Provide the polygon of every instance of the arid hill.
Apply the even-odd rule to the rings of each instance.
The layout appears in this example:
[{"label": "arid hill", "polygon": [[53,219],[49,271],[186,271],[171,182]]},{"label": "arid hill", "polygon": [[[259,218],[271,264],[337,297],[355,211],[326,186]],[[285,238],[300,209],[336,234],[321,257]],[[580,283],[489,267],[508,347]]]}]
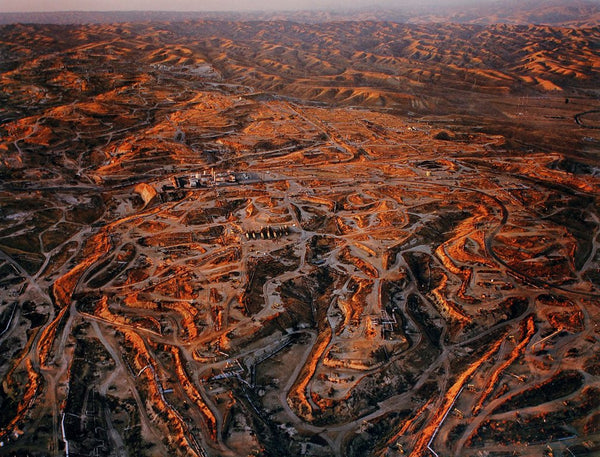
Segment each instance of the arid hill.
[{"label": "arid hill", "polygon": [[484,25],[503,23],[518,25],[533,24],[572,27],[592,27],[600,24],[600,6],[597,1],[585,0],[498,0],[491,2],[479,2],[471,0],[457,0],[448,6],[432,0],[423,2],[401,3],[388,7],[376,6],[358,8],[309,10],[293,11],[246,11],[242,12],[224,11],[182,11],[81,11],[14,13],[5,13],[0,16],[0,24],[21,23],[66,24],[114,23],[150,21],[160,21],[179,22],[188,20],[272,21],[280,20],[304,23],[319,23],[345,21],[390,21],[402,23],[464,23]]},{"label": "arid hill", "polygon": [[506,24],[403,24],[371,20],[324,22],[189,20],[80,25],[4,25],[0,33],[0,454],[12,456],[202,457],[293,456],[379,457],[599,455],[600,378],[600,131],[598,29]]},{"label": "arid hill", "polygon": [[[193,79],[219,76],[225,81],[245,86],[257,94],[275,94],[339,105],[367,106],[421,114],[452,114],[468,119],[473,112],[493,118],[497,133],[516,135],[530,119],[523,115],[511,129],[506,124],[514,124],[514,114],[506,112],[505,96],[520,97],[523,105],[536,98],[557,95],[565,97],[597,96],[600,79],[597,49],[600,33],[598,28],[575,29],[541,26],[428,24],[418,25],[372,22],[339,22],[314,25],[285,22],[245,22],[192,21],[183,23],[62,26],[11,25],[2,27],[2,103],[7,114],[18,105],[16,117],[30,112],[32,96],[48,109],[57,103],[53,94],[63,88],[71,89],[58,102],[103,94],[100,98],[117,96],[119,89],[146,82],[188,75]],[[564,142],[578,140],[555,135],[556,130],[546,130],[537,140],[558,146],[565,152],[573,147],[573,143],[560,147]],[[90,64],[102,65],[102,72],[90,72]]]}]

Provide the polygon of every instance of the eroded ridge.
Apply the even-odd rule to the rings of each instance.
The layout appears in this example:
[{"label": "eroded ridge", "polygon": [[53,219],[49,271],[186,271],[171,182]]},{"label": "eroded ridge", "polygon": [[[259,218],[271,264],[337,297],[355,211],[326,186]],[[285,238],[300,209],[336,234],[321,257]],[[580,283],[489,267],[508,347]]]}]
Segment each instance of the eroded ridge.
[{"label": "eroded ridge", "polygon": [[[2,71],[3,93],[15,96],[3,111],[0,249],[1,443],[16,455],[217,456],[268,455],[448,455],[475,456],[481,453],[593,453],[598,446],[599,346],[599,178],[593,160],[578,159],[545,148],[519,147],[499,131],[512,128],[507,113],[523,107],[523,98],[495,85],[507,98],[495,102],[505,124],[495,132],[483,116],[485,128],[432,113],[405,114],[403,101],[390,110],[373,108],[373,99],[351,95],[356,107],[316,104],[257,91],[256,77],[271,91],[291,94],[313,81],[297,77],[296,86],[277,89],[276,80],[259,71],[241,81],[248,68],[214,54],[223,46],[233,55],[252,25],[233,33],[230,43],[222,36],[199,42],[135,24],[138,38],[102,42],[102,52],[87,37],[114,37],[114,26],[81,27],[71,59],[45,67],[45,79],[35,76],[48,57],[28,58],[20,26],[9,32],[15,69]],[[584,95],[566,104],[563,96],[544,92],[546,106],[527,107],[531,122],[546,125],[550,116],[570,135],[565,118],[589,110]],[[287,72],[284,58],[263,62],[262,71]],[[93,67],[94,57],[113,55],[105,71]],[[598,133],[584,131],[591,149],[598,141]],[[140,58],[139,71],[126,64],[133,55]],[[487,72],[485,78],[508,84],[503,77]],[[292,42],[302,27],[290,24]],[[153,32],[164,46],[154,49]],[[291,52],[267,48],[267,55]],[[427,26],[410,32],[431,34]],[[572,39],[587,40],[583,32]]]}]

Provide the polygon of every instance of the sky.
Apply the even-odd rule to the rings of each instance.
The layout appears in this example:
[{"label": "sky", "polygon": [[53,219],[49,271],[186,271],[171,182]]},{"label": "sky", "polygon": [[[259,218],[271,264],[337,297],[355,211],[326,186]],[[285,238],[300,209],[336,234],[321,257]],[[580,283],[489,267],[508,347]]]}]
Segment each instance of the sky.
[{"label": "sky", "polygon": [[421,5],[424,3],[443,4],[451,2],[456,3],[456,0],[353,0],[0,0],[0,11],[5,12],[73,11],[113,11],[134,10],[157,11],[238,11],[261,10],[292,10],[315,9],[344,9],[378,5],[383,6],[398,6],[409,4]]}]

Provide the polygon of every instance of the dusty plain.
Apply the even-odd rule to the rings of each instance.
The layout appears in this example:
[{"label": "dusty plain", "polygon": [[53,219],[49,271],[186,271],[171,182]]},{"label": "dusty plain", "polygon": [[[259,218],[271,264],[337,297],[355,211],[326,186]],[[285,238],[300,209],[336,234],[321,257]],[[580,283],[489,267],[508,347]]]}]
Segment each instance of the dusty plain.
[{"label": "dusty plain", "polygon": [[7,25],[0,32],[0,456],[70,456],[400,456],[591,456],[600,453],[600,213],[599,28],[500,25],[408,25],[375,21],[326,23],[192,21],[81,26]]}]

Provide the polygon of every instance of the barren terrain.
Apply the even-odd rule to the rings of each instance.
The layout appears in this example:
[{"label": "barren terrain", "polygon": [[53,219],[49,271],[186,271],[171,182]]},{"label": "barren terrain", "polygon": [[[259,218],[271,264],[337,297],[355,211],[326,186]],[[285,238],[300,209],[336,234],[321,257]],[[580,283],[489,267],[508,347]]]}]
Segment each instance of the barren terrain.
[{"label": "barren terrain", "polygon": [[596,455],[600,450],[600,294],[599,29],[509,25],[437,24],[410,25],[375,21],[326,23],[189,21],[180,23],[134,23],[75,26],[10,25],[0,28],[0,440],[2,455],[207,456],[285,455],[356,456]]}]

